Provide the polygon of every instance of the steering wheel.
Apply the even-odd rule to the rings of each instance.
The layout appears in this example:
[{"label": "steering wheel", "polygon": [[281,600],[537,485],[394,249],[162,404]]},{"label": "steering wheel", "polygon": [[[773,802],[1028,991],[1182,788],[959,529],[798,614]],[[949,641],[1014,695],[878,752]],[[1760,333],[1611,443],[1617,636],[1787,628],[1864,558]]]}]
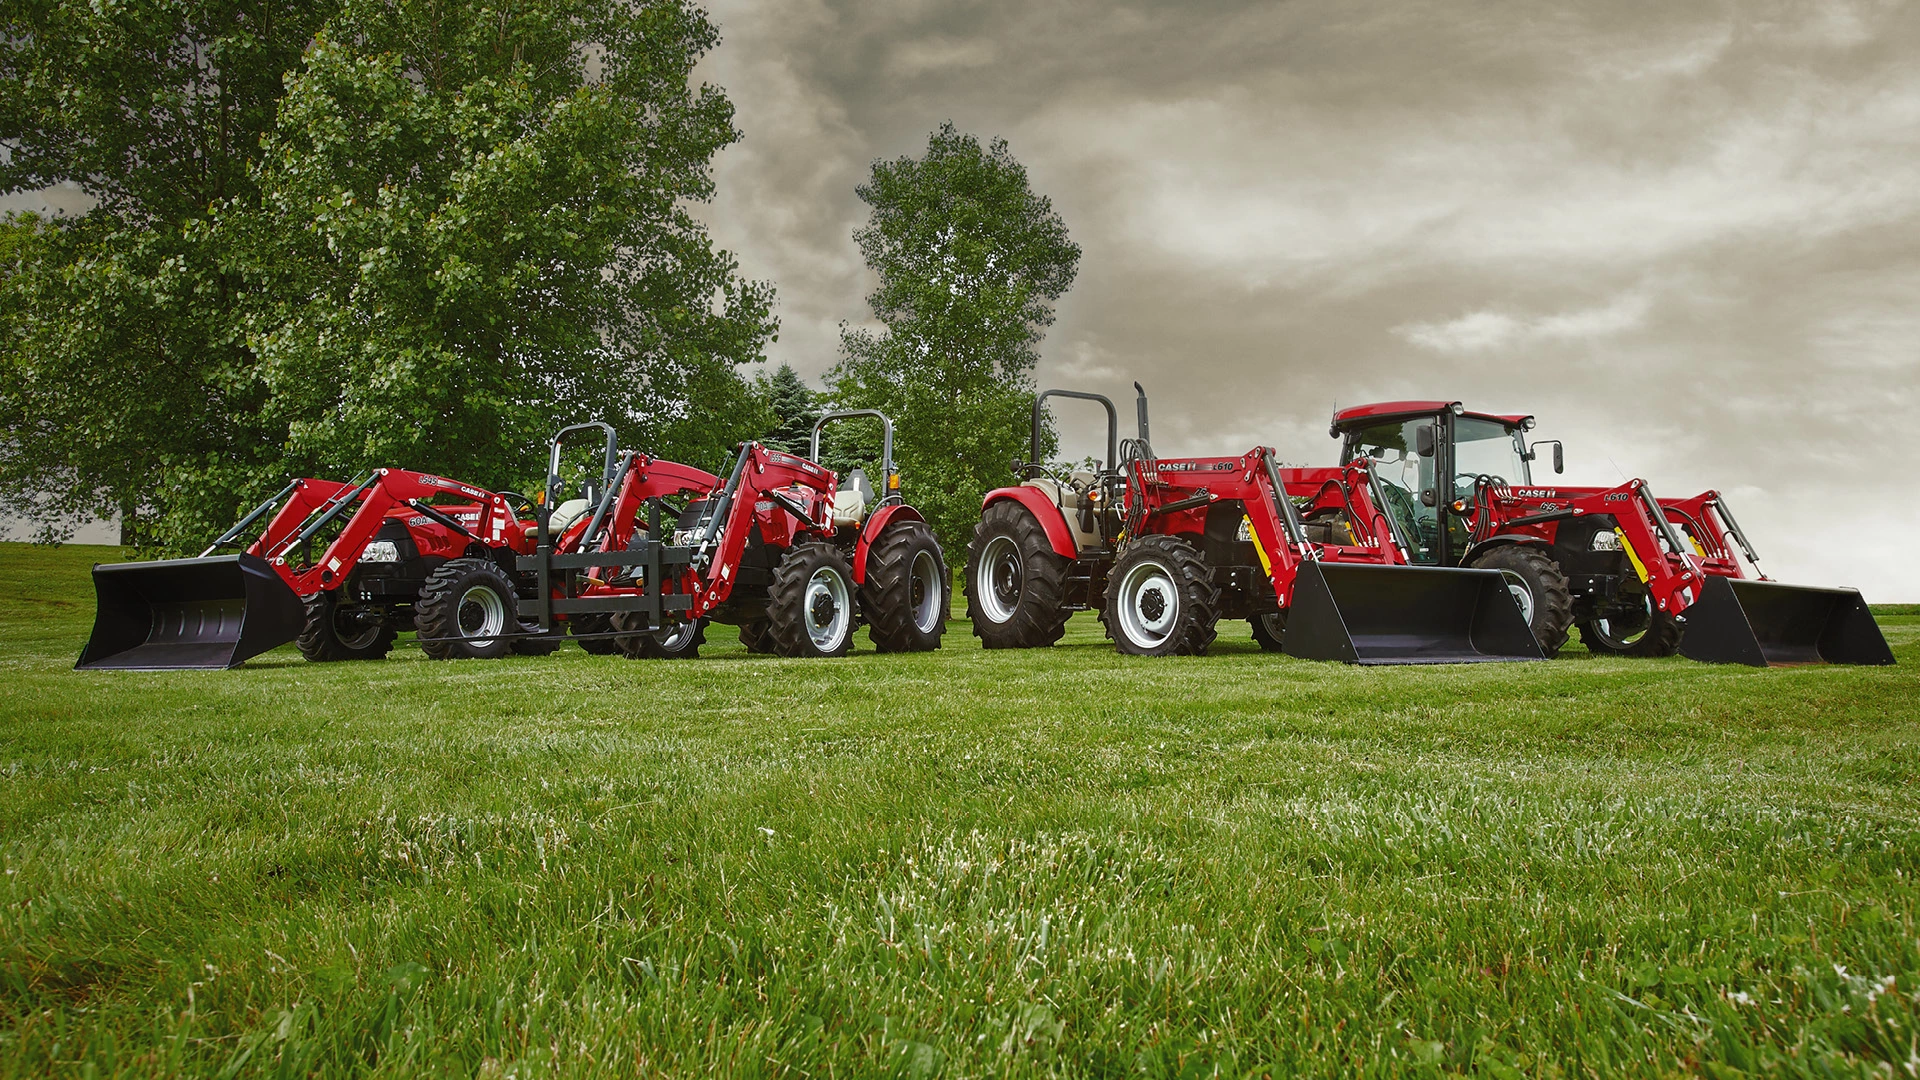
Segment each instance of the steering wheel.
[{"label": "steering wheel", "polygon": [[518,513],[523,510],[528,518],[537,516],[537,505],[531,499],[520,493],[511,491],[502,491],[497,493]]},{"label": "steering wheel", "polygon": [[1073,489],[1078,493],[1080,489],[1073,488],[1070,475],[1044,463],[1036,462],[1027,462],[1022,465],[1020,474],[1023,480],[1028,479],[1045,478],[1053,480],[1060,487]]}]

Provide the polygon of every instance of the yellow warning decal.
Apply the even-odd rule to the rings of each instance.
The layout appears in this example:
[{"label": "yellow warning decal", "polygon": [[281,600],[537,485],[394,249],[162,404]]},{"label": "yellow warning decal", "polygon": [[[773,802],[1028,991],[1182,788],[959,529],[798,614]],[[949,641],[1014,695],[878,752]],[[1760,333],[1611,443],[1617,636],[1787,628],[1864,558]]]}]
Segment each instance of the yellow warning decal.
[{"label": "yellow warning decal", "polygon": [[1644,583],[1649,581],[1649,573],[1634,548],[1626,538],[1622,530],[1617,527],[1614,531],[1619,539],[1622,547],[1640,580]]},{"label": "yellow warning decal", "polygon": [[1257,555],[1263,568],[1263,572],[1270,578],[1272,574],[1271,562],[1268,554],[1251,524],[1250,517],[1243,515],[1243,522],[1247,527],[1249,536],[1253,538]]}]

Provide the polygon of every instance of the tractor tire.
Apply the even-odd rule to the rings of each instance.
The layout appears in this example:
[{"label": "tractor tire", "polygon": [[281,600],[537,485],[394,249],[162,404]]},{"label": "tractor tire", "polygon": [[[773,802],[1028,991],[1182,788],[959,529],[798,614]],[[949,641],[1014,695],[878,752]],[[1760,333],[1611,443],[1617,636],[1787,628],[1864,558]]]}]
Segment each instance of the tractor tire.
[{"label": "tractor tire", "polygon": [[[637,631],[613,639],[621,653],[630,659],[697,659],[699,646],[705,643],[705,619],[691,622],[680,622],[658,631]],[[639,613],[619,612],[609,618],[614,631],[628,631],[643,624]]]},{"label": "tractor tire", "polygon": [[1555,561],[1544,552],[1523,544],[1504,544],[1474,558],[1472,567],[1499,570],[1504,576],[1545,657],[1554,658],[1566,642],[1572,622],[1572,599],[1567,577]]},{"label": "tractor tire", "polygon": [[1580,638],[1592,654],[1645,658],[1671,656],[1678,651],[1681,638],[1681,626],[1671,615],[1654,609],[1649,599],[1645,584],[1640,581],[1630,565],[1622,568],[1631,586],[1623,585],[1622,595],[1615,602],[1631,601],[1634,610],[1631,617],[1619,618],[1598,614],[1579,623]]},{"label": "tractor tire", "polygon": [[495,659],[509,654],[514,639],[502,636],[519,630],[515,587],[504,571],[490,559],[465,557],[451,560],[434,570],[421,590],[415,606],[415,623],[423,652],[432,659]]},{"label": "tractor tire", "polygon": [[769,590],[768,634],[776,654],[787,657],[839,657],[850,650],[856,622],[856,594],[851,568],[841,550],[829,543],[807,540],[788,549],[775,570]]},{"label": "tractor tire", "polygon": [[1119,557],[1109,573],[1105,608],[1101,615],[1120,653],[1142,656],[1203,655],[1216,636],[1219,594],[1207,565],[1193,545],[1171,536],[1152,535],[1140,538]]},{"label": "tractor tire", "polygon": [[388,655],[398,633],[385,618],[370,624],[357,621],[354,610],[340,606],[334,593],[322,592],[305,598],[306,619],[302,630],[295,641],[304,658],[312,662],[328,662],[381,659]]},{"label": "tractor tire", "polygon": [[921,521],[902,521],[889,526],[868,548],[865,579],[860,591],[861,608],[869,624],[870,637],[879,653],[931,651],[940,647],[947,617],[949,576],[938,544],[930,528]]},{"label": "tractor tire", "polygon": [[1251,625],[1253,638],[1264,652],[1283,652],[1287,612],[1282,610],[1252,617],[1249,621]]},{"label": "tractor tire", "polygon": [[565,641],[565,633],[562,628],[543,634],[537,622],[521,622],[520,627],[521,633],[539,636],[516,638],[512,640],[510,648],[515,655],[540,656],[551,655],[560,649]]},{"label": "tractor tire", "polygon": [[772,655],[775,651],[769,632],[769,622],[764,618],[739,625],[739,635],[740,641],[750,654],[761,655]]},{"label": "tractor tire", "polygon": [[1041,525],[1024,506],[1009,499],[987,507],[969,545],[966,577],[967,611],[974,633],[987,649],[1045,647],[1060,640],[1070,613],[1064,606],[1069,561],[1055,553]]},{"label": "tractor tire", "polygon": [[[595,635],[609,633],[614,629],[609,615],[604,613],[586,613],[571,616],[568,621],[569,633],[576,635]],[[586,652],[593,655],[613,655],[621,651],[616,639],[605,637],[587,637],[583,639],[576,637],[576,643]]]}]

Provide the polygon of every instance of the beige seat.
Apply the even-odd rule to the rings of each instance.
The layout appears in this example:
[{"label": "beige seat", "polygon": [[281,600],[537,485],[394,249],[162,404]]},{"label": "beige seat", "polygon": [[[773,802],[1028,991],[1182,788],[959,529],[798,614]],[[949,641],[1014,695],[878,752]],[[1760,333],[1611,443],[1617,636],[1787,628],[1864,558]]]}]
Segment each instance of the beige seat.
[{"label": "beige seat", "polygon": [[840,488],[834,494],[832,510],[832,521],[835,527],[858,527],[864,519],[868,506],[873,500],[872,487],[863,470],[856,468],[849,471]]},{"label": "beige seat", "polygon": [[[1036,478],[1025,481],[1025,486],[1036,488],[1062,509],[1065,521],[1078,549],[1099,548],[1102,542],[1097,530],[1083,529],[1079,511],[1085,503],[1085,497],[1071,488],[1063,486],[1051,478]],[[1074,470],[1070,476],[1071,480],[1084,487],[1090,486],[1097,478],[1090,470]]]},{"label": "beige seat", "polygon": [[[573,499],[561,503],[555,507],[549,519],[548,529],[550,534],[557,536],[588,515],[594,505],[586,499]],[[527,527],[526,534],[529,539],[537,538],[538,525]]]}]

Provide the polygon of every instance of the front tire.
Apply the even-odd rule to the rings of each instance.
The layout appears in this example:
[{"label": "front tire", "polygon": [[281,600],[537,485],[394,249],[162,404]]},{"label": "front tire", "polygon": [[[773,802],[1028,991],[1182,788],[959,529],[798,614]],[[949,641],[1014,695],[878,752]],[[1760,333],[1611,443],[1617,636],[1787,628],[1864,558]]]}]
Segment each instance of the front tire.
[{"label": "front tire", "polygon": [[1556,562],[1542,551],[1521,544],[1505,544],[1476,557],[1471,564],[1476,568],[1499,570],[1506,579],[1509,590],[1528,622],[1545,658],[1555,657],[1567,641],[1572,621],[1572,598],[1567,578]]},{"label": "front tire", "polygon": [[644,623],[643,617],[637,612],[620,612],[611,616],[611,624],[614,631],[632,632],[614,639],[621,653],[630,659],[697,659],[699,646],[704,643],[705,619],[672,623],[660,630],[638,630]]},{"label": "front tire", "polygon": [[870,546],[866,562],[866,579],[860,590],[861,607],[868,620],[871,638],[878,652],[917,652],[938,649],[944,632],[948,605],[948,572],[938,544],[928,525],[917,520],[892,523]]},{"label": "front tire", "polygon": [[1171,536],[1151,535],[1138,540],[1115,563],[1109,575],[1103,620],[1121,653],[1144,656],[1203,655],[1216,635],[1217,593],[1207,566],[1193,545]]},{"label": "front tire", "polygon": [[803,542],[789,549],[775,571],[769,591],[769,636],[778,655],[789,657],[839,657],[849,652],[856,621],[855,591],[851,569],[844,555],[832,543]]},{"label": "front tire", "polygon": [[512,581],[493,561],[481,558],[459,558],[444,563],[430,575],[415,606],[415,622],[423,652],[433,659],[495,659],[510,652],[512,639],[503,635],[518,632],[517,601]]},{"label": "front tire", "polygon": [[1681,637],[1681,626],[1672,616],[1654,608],[1645,583],[1639,581],[1637,574],[1629,566],[1624,568],[1622,589],[1609,604],[1579,626],[1582,641],[1592,654],[1645,658],[1670,656],[1677,652]]},{"label": "front tire", "polygon": [[775,651],[769,632],[769,622],[764,618],[738,625],[740,642],[751,655],[773,655]]},{"label": "front tire", "polygon": [[335,593],[321,592],[305,599],[306,620],[295,644],[309,662],[329,662],[382,659],[390,652],[397,633],[384,616],[371,620],[364,618],[369,612],[339,604]]},{"label": "front tire", "polygon": [[1255,641],[1264,652],[1282,652],[1284,648],[1284,636],[1288,612],[1283,610],[1254,616],[1249,621]]},{"label": "front tire", "polygon": [[576,643],[586,652],[593,655],[613,655],[621,651],[615,638],[593,636],[581,637],[581,635],[600,635],[612,632],[614,628],[609,615],[604,613],[586,613],[571,616],[568,623],[570,633],[576,636]]},{"label": "front tire", "polygon": [[967,610],[975,634],[987,649],[1048,647],[1060,639],[1070,614],[1064,606],[1069,561],[1055,553],[1040,524],[1026,507],[1008,498],[986,508],[969,544],[966,576]]}]

